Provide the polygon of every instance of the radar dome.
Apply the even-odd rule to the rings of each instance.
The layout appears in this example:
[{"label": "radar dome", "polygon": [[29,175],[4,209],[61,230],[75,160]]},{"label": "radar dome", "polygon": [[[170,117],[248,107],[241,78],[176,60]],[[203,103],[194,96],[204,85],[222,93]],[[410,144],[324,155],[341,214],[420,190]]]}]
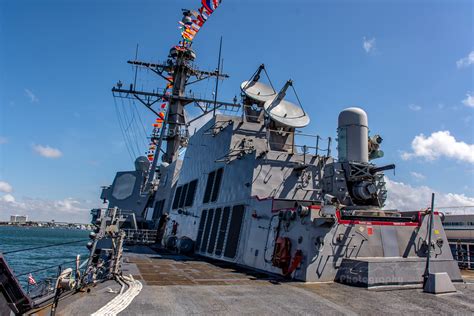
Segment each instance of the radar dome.
[{"label": "radar dome", "polygon": [[139,156],[135,161],[135,170],[138,171],[144,172],[148,171],[150,164],[150,163],[146,157],[142,156]]},{"label": "radar dome", "polygon": [[340,112],[338,119],[338,155],[339,161],[353,161],[367,163],[368,161],[368,121],[366,112],[360,108],[354,107],[350,107]]}]

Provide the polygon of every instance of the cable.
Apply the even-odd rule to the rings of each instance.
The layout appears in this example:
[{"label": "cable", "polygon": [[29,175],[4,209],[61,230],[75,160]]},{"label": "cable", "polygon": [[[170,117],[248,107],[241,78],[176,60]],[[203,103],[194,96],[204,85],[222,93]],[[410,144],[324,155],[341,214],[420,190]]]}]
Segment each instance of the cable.
[{"label": "cable", "polygon": [[267,72],[265,66],[263,69],[272,88],[275,93],[277,92],[274,88],[274,87],[271,81],[270,77]]},{"label": "cable", "polygon": [[5,252],[2,253],[5,254],[9,254],[21,252],[26,251],[41,249],[45,248],[58,246],[76,243],[87,241],[90,239],[84,239],[82,240],[78,240],[69,242],[54,244],[29,248],[16,250]]},{"label": "cable", "polygon": [[135,145],[136,151],[137,149],[136,156],[139,156],[141,151],[140,152],[140,147],[138,144],[138,137],[135,130],[135,127],[131,128],[134,124],[136,119],[135,118],[135,113],[131,105],[131,101],[132,100],[128,99],[129,104],[128,107],[130,112],[130,116],[131,118],[129,122],[126,130],[129,134],[130,135],[130,139],[132,139],[133,143],[131,144]]},{"label": "cable", "polygon": [[143,122],[143,121],[135,103],[132,99],[131,102],[130,100],[131,106],[134,111],[136,115],[134,116],[139,119],[135,119],[136,131],[136,136],[137,136],[139,140],[140,146],[144,146],[144,148],[148,148],[148,144],[146,141],[147,137]]},{"label": "cable", "polygon": [[[69,261],[58,264],[51,266],[35,270],[30,271],[25,273],[17,274],[15,275],[17,278],[21,276],[27,275],[31,273],[35,273],[54,268],[56,268],[65,264],[74,263],[77,261],[75,260],[71,261]],[[87,259],[90,257],[87,257],[83,259]]]},{"label": "cable", "polygon": [[[137,153],[134,148],[133,145],[132,135],[128,132],[130,124],[130,115],[128,114],[127,107],[125,104],[124,100],[122,98],[122,119],[124,128],[124,132],[127,138],[127,141],[131,151],[133,153],[134,159],[137,155]],[[128,124],[128,125],[125,129],[126,124]]]},{"label": "cable", "polygon": [[[133,101],[134,108],[137,113],[142,127],[144,139],[147,139],[147,133],[145,127],[145,125],[141,116],[138,110],[138,108],[135,101]],[[149,144],[145,144],[145,148],[147,145]]]},{"label": "cable", "polygon": [[293,83],[291,86],[294,92],[298,102],[300,106],[303,111],[303,116],[306,115],[306,114],[303,107],[301,102],[295,89]]},{"label": "cable", "polygon": [[115,96],[114,98],[115,109],[117,117],[117,118],[122,135],[127,151],[132,162],[133,164],[133,156],[128,146],[125,134],[123,129],[122,126],[121,118],[119,112],[118,106],[116,100]]},{"label": "cable", "polygon": [[132,114],[132,118],[131,125],[132,129],[129,131],[134,134],[133,135],[134,141],[135,141],[135,145],[137,149],[138,155],[141,155],[142,152],[140,143],[144,144],[145,143],[145,147],[146,149],[146,143],[144,141],[144,139],[140,134],[140,130],[141,130],[139,126],[140,124],[138,121],[137,117],[139,117],[139,114],[134,105],[133,101],[131,99],[127,99],[129,100],[129,108]]}]

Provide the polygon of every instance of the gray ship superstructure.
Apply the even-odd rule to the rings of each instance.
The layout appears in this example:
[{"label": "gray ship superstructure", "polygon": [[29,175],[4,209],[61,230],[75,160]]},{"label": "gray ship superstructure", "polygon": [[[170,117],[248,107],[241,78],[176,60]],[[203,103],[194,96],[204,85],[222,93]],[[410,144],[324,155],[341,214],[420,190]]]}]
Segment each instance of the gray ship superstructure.
[{"label": "gray ship superstructure", "polygon": [[[139,91],[132,85],[124,89],[121,82],[112,89],[115,97],[137,99],[156,114],[153,105],[162,100],[169,102],[161,133],[151,138],[159,148],[150,165],[144,157],[137,158],[135,171],[118,173],[112,185],[103,190],[102,198],[125,213],[133,214],[133,225],[143,226],[146,221],[157,231],[157,242],[174,251],[192,253],[306,281],[337,281],[364,286],[421,283],[429,247],[435,255],[431,263],[432,271],[447,272],[452,280],[461,281],[459,269],[453,260],[439,216],[434,216],[433,227],[434,235],[432,243],[428,245],[429,210],[409,213],[383,209],[387,194],[383,171],[393,169],[395,165],[377,166],[371,160],[384,156],[379,147],[383,139],[378,135],[369,136],[368,116],[362,109],[354,107],[343,110],[338,117],[337,159],[330,154],[330,139],[323,145],[323,137],[302,134],[298,129],[307,126],[310,120],[302,106],[288,102],[285,95],[295,89],[289,79],[279,91],[263,82],[262,77],[267,74],[263,64],[241,87],[241,102],[222,102],[215,100],[197,99],[188,93],[188,84],[212,77],[224,79],[219,67],[214,71],[200,71],[193,65],[197,54],[189,47],[172,47],[166,63],[158,64],[134,61],[128,63],[151,70],[172,83],[172,92]],[[185,107],[195,105],[212,118],[191,136],[188,129],[190,123],[185,120]],[[296,145],[302,137],[313,137],[311,145]],[[228,109],[239,110],[239,115],[225,115]]]},{"label": "gray ship superstructure", "polygon": [[[91,210],[94,231],[89,234],[89,257],[82,262],[78,255],[73,268],[58,267],[57,277],[36,283],[31,275],[31,288],[25,289],[0,252],[0,314],[75,314],[114,315],[120,313],[139,314],[276,313],[300,314],[331,313],[398,313],[429,310],[443,313],[472,311],[472,287],[467,283],[453,285],[451,281],[463,282],[457,262],[453,258],[440,217],[434,206],[434,193],[430,209],[411,212],[383,209],[388,194],[383,172],[396,168],[393,164],[378,166],[372,161],[383,156],[381,135],[369,135],[369,119],[363,108],[351,107],[340,112],[337,122],[337,158],[331,155],[331,139],[305,133],[300,130],[309,124],[310,118],[301,103],[291,79],[278,90],[274,88],[263,64],[240,87],[240,100],[236,97],[230,102],[218,101],[219,81],[229,77],[221,72],[220,59],[215,71],[199,70],[195,64],[196,54],[192,49],[192,39],[208,17],[220,4],[220,0],[201,0],[202,6],[198,11],[183,10],[181,25],[183,42],[171,48],[168,58],[164,63],[151,63],[133,60],[128,63],[153,73],[165,80],[166,87],[148,91],[136,89],[137,71],[133,84],[125,85],[120,80],[112,90],[114,97],[133,100],[142,104],[156,116],[147,157],[136,157],[134,170],[118,172],[112,184],[102,189],[101,198],[109,208]],[[197,98],[189,86],[207,79],[216,79],[213,99]],[[436,294],[458,292],[440,299],[429,298],[417,290],[396,291],[397,286],[422,285],[425,292]],[[383,287],[381,291],[362,291],[338,284],[320,284],[333,281],[366,288]],[[202,112],[190,120],[186,112],[190,106]],[[193,123],[200,120],[207,121],[197,129]],[[315,286],[287,280],[321,283]],[[290,93],[296,97],[296,104],[287,100]],[[38,247],[58,247],[68,242]],[[26,248],[12,252],[29,251],[39,248]],[[451,221],[450,227],[458,226],[459,222]],[[391,292],[385,292],[387,286],[394,286]]]}]

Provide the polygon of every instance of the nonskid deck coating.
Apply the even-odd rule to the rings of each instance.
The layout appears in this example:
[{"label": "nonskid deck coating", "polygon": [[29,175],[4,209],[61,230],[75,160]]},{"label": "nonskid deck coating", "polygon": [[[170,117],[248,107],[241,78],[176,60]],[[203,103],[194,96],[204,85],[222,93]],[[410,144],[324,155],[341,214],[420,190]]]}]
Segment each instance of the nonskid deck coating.
[{"label": "nonskid deck coating", "polygon": [[[454,294],[436,295],[423,293],[421,289],[377,290],[368,290],[335,283],[319,283],[313,284],[287,281],[277,277],[257,273],[230,265],[176,255],[160,254],[126,253],[124,263],[124,274],[131,274],[142,282],[144,286],[142,291],[120,315],[276,315],[353,315],[357,314],[372,315],[388,314],[392,315],[407,314],[474,314],[474,283],[456,284],[458,292]],[[107,303],[113,296],[105,290],[105,285],[101,285],[96,294],[87,294],[60,306],[60,315],[89,315]],[[118,290],[118,285],[110,282],[106,285]],[[470,281],[474,282],[473,273],[466,273]]]},{"label": "nonskid deck coating", "polygon": [[192,286],[203,285],[240,285],[247,284],[252,285],[283,281],[283,279],[276,277],[270,277],[266,275],[256,273],[250,270],[238,269],[229,265],[216,262],[213,263],[189,258],[183,256],[173,255],[149,256],[145,258],[141,255],[128,254],[125,261],[129,266],[134,265],[138,268],[139,274],[133,276],[138,279],[144,281],[146,285],[151,286],[186,285]]}]

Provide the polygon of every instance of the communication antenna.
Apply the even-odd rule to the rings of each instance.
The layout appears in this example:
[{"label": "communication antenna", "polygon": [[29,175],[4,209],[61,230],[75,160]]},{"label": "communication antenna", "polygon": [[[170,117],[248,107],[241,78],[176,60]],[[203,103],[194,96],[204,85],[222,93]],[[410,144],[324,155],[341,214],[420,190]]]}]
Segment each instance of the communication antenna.
[{"label": "communication antenna", "polygon": [[264,71],[271,84],[271,82],[266,72],[264,64],[261,64],[255,74],[250,78],[252,79],[242,82],[241,87],[241,91],[249,98],[253,101],[259,103],[263,103],[269,100],[274,98],[277,94],[272,85],[270,86],[263,83],[259,82],[261,72]]},{"label": "communication antenna", "polygon": [[310,121],[309,116],[305,112],[301,105],[299,106],[291,102],[283,99],[289,86],[293,87],[293,84],[292,80],[288,80],[285,85],[279,93],[274,97],[268,100],[264,103],[264,107],[265,111],[272,121],[274,121],[277,125],[285,127],[294,128],[302,128],[308,125]]},{"label": "communication antenna", "polygon": [[220,67],[221,63],[221,59],[222,41],[222,35],[220,38],[219,52],[218,59],[217,72],[216,79],[216,83],[214,97],[213,118],[216,114],[217,100],[218,92],[219,76],[221,71]]}]

